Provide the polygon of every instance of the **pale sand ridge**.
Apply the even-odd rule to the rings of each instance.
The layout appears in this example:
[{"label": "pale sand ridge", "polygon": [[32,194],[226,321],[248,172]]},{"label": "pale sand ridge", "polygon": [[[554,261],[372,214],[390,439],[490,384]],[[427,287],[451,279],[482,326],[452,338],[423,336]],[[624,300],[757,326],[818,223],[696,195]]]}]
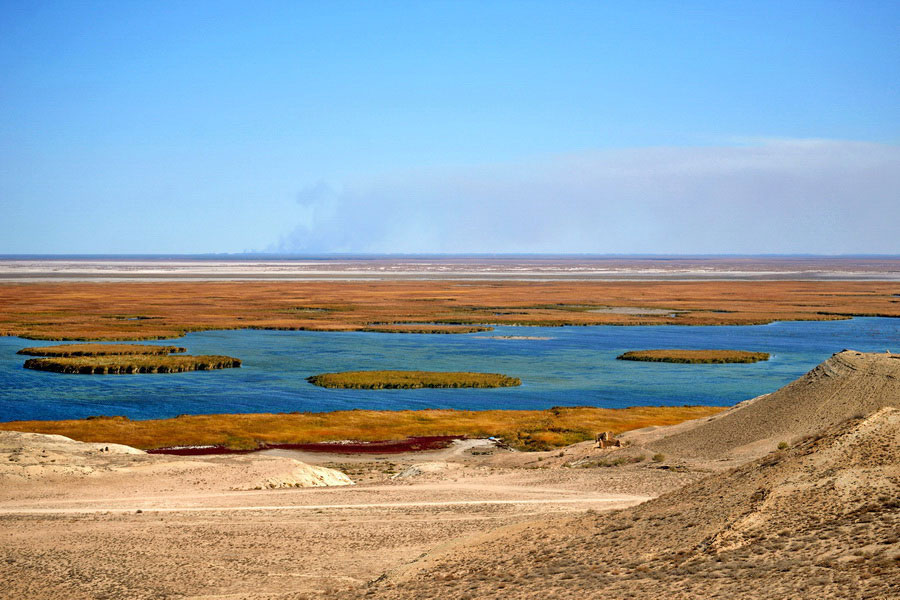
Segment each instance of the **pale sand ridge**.
[{"label": "pale sand ridge", "polygon": [[727,472],[707,478],[633,508],[607,515],[534,522],[485,534],[428,554],[377,583],[375,596],[381,598],[612,598],[894,598],[900,582],[900,447],[900,409],[884,408],[869,416],[838,425],[787,450],[776,452]]},{"label": "pale sand ridge", "polygon": [[857,415],[864,415],[885,406],[900,407],[900,355],[861,353],[849,349],[836,354],[799,379],[774,392],[738,406],[684,431],[648,444],[652,449],[668,454],[688,456],[695,458],[717,459],[728,456],[747,459],[759,456],[776,448],[779,443],[792,441]]}]

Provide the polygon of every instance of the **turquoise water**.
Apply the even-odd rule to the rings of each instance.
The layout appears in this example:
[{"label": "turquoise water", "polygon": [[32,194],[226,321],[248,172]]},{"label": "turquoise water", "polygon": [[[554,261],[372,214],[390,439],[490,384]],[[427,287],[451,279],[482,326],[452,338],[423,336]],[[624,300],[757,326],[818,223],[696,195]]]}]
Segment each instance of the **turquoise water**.
[{"label": "turquoise water", "polygon": [[[243,369],[188,373],[105,376],[68,375],[22,369],[25,357],[15,354],[21,347],[56,344],[0,336],[0,420],[81,418],[93,415],[123,415],[136,419],[205,413],[319,411],[350,409],[410,409],[433,408],[480,409],[527,409],[583,405],[610,407],[649,405],[729,405],[781,387],[843,348],[878,352],[900,349],[900,319],[859,318],[827,322],[780,322],[760,326],[726,327],[647,326],[637,327],[497,327],[494,332],[460,335],[432,335],[347,332],[214,331],[190,334],[183,338],[158,341],[187,347],[191,354],[226,354],[243,359]],[[367,369],[406,369],[498,372],[522,378],[522,387],[484,390],[329,390],[310,385],[304,378],[322,372]],[[617,361],[614,357],[627,350],[668,347],[738,349],[773,353],[770,361],[752,364],[724,365],[682,365]],[[489,339],[493,335],[539,336],[551,339]]]}]

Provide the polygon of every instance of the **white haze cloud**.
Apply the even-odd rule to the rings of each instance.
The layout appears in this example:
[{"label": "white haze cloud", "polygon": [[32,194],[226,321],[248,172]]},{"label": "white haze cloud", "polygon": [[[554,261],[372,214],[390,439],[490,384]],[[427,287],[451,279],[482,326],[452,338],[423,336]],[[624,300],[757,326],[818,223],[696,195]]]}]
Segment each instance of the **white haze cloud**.
[{"label": "white haze cloud", "polygon": [[332,185],[318,183],[299,193],[301,223],[268,250],[283,252],[461,253],[492,252],[651,253],[900,253],[900,146],[823,140],[766,140],[743,146],[651,148],[585,153],[524,163],[412,172]]}]

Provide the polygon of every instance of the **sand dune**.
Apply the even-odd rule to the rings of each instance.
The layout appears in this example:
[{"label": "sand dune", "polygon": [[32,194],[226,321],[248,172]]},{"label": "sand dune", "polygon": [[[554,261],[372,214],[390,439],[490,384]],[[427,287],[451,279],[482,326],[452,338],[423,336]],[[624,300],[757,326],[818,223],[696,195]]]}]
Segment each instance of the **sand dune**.
[{"label": "sand dune", "polygon": [[772,393],[738,405],[732,409],[678,433],[647,443],[650,448],[668,454],[713,459],[728,457],[747,459],[759,456],[774,449],[782,442],[790,442],[855,416],[865,415],[885,406],[900,407],[900,355],[863,353],[847,350],[836,354],[799,379]]},{"label": "sand dune", "polygon": [[614,514],[526,524],[491,532],[430,554],[391,574],[376,587],[376,598],[642,598],[889,598],[900,587],[900,444],[900,410],[885,407],[866,418],[850,420],[783,451],[776,452],[728,472],[712,476],[638,506]]},{"label": "sand dune", "polygon": [[128,496],[130,490],[146,493],[150,491],[200,486],[206,489],[220,489],[224,490],[349,485],[353,483],[344,473],[324,467],[309,465],[290,458],[262,456],[212,457],[188,459],[174,456],[152,455],[125,445],[78,442],[64,436],[2,431],[0,435],[0,483],[4,488],[3,500],[9,495],[25,498],[32,489],[46,493],[49,485],[65,486],[69,490],[106,486]]}]

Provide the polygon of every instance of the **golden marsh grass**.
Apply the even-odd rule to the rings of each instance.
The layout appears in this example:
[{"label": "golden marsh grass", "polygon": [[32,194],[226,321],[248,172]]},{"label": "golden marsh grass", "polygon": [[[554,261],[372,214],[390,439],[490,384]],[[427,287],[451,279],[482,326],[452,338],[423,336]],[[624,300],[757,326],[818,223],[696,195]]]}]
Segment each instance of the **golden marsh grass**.
[{"label": "golden marsh grass", "polygon": [[[475,282],[443,281],[307,281],[303,282],[136,282],[22,283],[0,284],[0,335],[59,340],[135,340],[179,337],[190,331],[245,328],[330,331],[467,332],[486,325],[742,325],[766,323],[777,320],[832,320],[857,315],[900,317],[899,287],[896,282],[863,281],[594,281],[540,282],[494,281]],[[636,307],[665,310],[657,314],[629,314],[605,309]]]},{"label": "golden marsh grass", "polygon": [[19,350],[16,354],[34,356],[57,357],[70,357],[116,355],[165,355],[186,352],[186,348],[175,346],[168,346],[132,344],[64,344],[60,345],[39,347],[30,347]]},{"label": "golden marsh grass", "polygon": [[25,361],[23,368],[69,374],[126,374],[149,373],[174,373],[199,370],[209,370],[240,367],[242,361],[232,357],[216,355],[199,355],[195,356],[185,355],[170,356],[150,355],[97,355],[95,356],[70,356],[39,358],[33,358]]},{"label": "golden marsh grass", "polygon": [[357,389],[407,389],[430,388],[486,388],[509,387],[521,385],[521,379],[493,373],[453,372],[401,371],[349,371],[347,372],[318,374],[307,378],[310,383],[324,388]]},{"label": "golden marsh grass", "polygon": [[618,360],[642,361],[647,362],[661,362],[687,364],[714,364],[737,363],[752,363],[769,360],[769,353],[732,350],[696,350],[674,349],[654,349],[652,350],[629,351],[617,356]]},{"label": "golden marsh grass", "polygon": [[493,410],[483,411],[427,410],[381,411],[358,410],[321,413],[188,415],[170,419],[152,420],[131,420],[120,416],[59,421],[19,421],[0,423],[0,430],[8,430],[63,435],[80,441],[124,444],[144,449],[189,445],[223,445],[242,448],[253,447],[260,443],[310,443],[345,440],[371,441],[398,440],[413,436],[440,436],[499,437],[514,447],[527,450],[543,450],[592,439],[598,431],[622,432],[643,427],[671,425],[687,420],[709,417],[722,411],[724,407],[685,406],[681,407],[634,407],[622,409],[609,409],[589,407],[556,408],[545,410]]}]

